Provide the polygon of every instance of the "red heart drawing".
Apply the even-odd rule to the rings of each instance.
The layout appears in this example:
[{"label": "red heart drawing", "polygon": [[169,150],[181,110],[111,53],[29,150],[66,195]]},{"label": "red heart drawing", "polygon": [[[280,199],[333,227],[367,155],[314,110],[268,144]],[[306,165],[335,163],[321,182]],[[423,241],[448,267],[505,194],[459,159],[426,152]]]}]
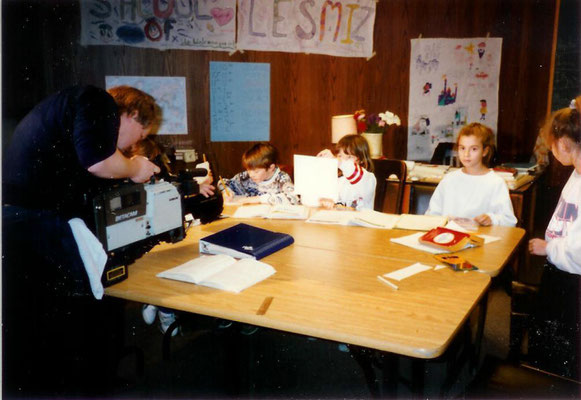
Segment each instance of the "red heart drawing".
[{"label": "red heart drawing", "polygon": [[225,25],[231,21],[234,15],[234,11],[233,8],[227,8],[223,9],[217,7],[210,10],[211,15],[213,16],[217,23],[221,26]]}]

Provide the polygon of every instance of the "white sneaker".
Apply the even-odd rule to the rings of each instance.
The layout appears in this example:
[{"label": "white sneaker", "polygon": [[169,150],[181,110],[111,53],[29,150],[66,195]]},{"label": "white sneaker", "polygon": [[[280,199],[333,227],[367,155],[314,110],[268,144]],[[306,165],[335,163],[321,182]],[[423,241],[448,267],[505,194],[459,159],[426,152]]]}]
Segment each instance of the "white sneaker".
[{"label": "white sneaker", "polygon": [[142,310],[142,316],[146,324],[151,325],[155,320],[157,313],[158,310],[156,306],[152,305],[148,304],[150,305],[143,305]]},{"label": "white sneaker", "polygon": [[[168,329],[172,324],[172,323],[176,321],[175,313],[173,312],[164,312],[160,310],[158,312],[160,323],[161,332],[165,334]],[[173,330],[172,333],[172,337],[177,335],[177,334],[179,330],[179,326],[178,328]]]}]

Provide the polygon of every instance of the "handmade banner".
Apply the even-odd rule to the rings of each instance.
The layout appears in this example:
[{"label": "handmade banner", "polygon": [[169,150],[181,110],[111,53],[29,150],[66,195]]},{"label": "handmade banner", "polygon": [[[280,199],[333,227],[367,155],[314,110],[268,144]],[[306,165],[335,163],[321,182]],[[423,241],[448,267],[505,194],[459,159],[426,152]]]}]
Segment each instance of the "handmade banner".
[{"label": "handmade banner", "polygon": [[187,128],[186,86],[185,77],[155,77],[133,76],[106,76],[106,88],[122,85],[126,85],[134,87],[143,91],[153,96],[161,108],[163,113],[163,120],[158,132],[159,135],[167,134],[184,135],[188,133]]},{"label": "handmade banner", "polygon": [[235,50],[235,28],[236,0],[134,0],[130,1],[120,0],[80,0],[81,16],[81,45],[121,45],[162,49],[184,49],[230,51]]},{"label": "handmade banner", "polygon": [[426,39],[411,39],[410,79],[407,159],[412,160],[426,161],[431,159],[434,150],[439,142],[454,142],[460,129],[468,123],[479,122],[490,127],[496,135],[498,115],[498,96],[502,38]]},{"label": "handmade banner", "polygon": [[376,0],[243,0],[239,0],[238,11],[237,48],[247,50],[252,50],[315,53],[346,57],[371,57],[373,53],[373,36],[376,8]]}]

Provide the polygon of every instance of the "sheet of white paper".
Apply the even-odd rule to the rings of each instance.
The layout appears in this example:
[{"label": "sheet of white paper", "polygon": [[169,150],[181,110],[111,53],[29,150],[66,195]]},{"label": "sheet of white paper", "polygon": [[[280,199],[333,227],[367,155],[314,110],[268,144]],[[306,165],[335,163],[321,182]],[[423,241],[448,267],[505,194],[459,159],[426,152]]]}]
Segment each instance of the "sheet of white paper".
[{"label": "sheet of white paper", "polygon": [[417,232],[410,235],[397,238],[390,239],[392,242],[404,245],[413,248],[435,254],[449,253],[448,251],[440,249],[419,243],[419,238],[426,233],[423,232]]},{"label": "sheet of white paper", "polygon": [[295,193],[300,194],[302,204],[315,207],[319,205],[319,199],[324,198],[331,199],[336,202],[338,198],[338,164],[337,159],[331,158],[298,155],[294,155],[294,179]]},{"label": "sheet of white paper", "polygon": [[383,275],[384,277],[400,281],[416,274],[427,270],[431,270],[433,268],[430,266],[419,263],[415,263],[407,267]]},{"label": "sheet of white paper", "polygon": [[491,243],[497,241],[501,239],[502,238],[494,236],[479,234],[476,236],[482,237],[485,241],[484,243],[486,244]]},{"label": "sheet of white paper", "polygon": [[437,265],[434,267],[434,271],[435,271],[446,268],[446,266],[444,265]]},{"label": "sheet of white paper", "polygon": [[459,225],[455,222],[451,220],[451,221],[448,222],[445,227],[449,229],[461,232],[467,233],[468,231],[468,230]]}]

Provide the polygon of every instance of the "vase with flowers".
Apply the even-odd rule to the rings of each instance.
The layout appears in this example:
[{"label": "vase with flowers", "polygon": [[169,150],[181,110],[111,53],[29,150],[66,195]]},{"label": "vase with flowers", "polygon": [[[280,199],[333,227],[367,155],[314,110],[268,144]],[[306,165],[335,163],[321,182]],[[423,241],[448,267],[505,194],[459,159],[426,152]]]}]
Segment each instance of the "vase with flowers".
[{"label": "vase with flowers", "polygon": [[369,144],[371,156],[373,158],[378,158],[383,156],[383,135],[391,125],[401,126],[401,122],[400,118],[392,112],[388,111],[376,114],[374,113],[368,114],[363,110],[359,110],[354,113],[354,117],[357,127],[357,132],[366,138]]}]

